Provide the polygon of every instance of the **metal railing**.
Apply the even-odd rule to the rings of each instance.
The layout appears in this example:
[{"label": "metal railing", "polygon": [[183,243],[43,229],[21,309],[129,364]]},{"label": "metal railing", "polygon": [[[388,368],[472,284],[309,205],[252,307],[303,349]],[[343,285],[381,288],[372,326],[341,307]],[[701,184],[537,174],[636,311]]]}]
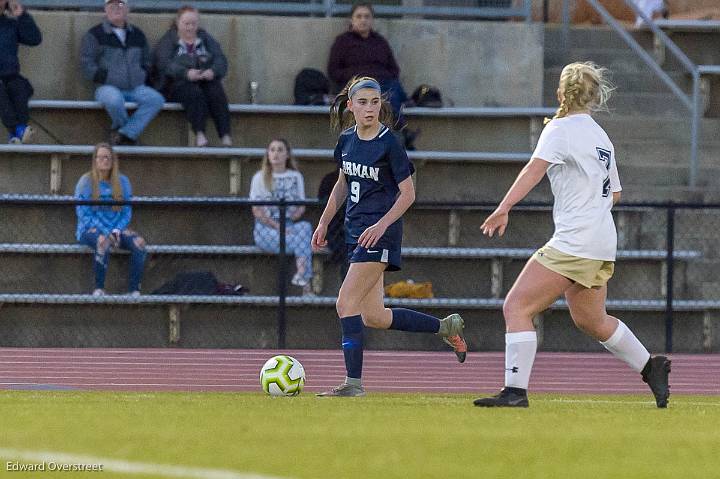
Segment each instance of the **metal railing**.
[{"label": "metal railing", "polygon": [[[690,140],[690,159],[688,183],[690,187],[695,187],[697,183],[699,156],[699,148],[701,137],[701,74],[720,74],[720,66],[708,65],[697,65],[657,26],[655,22],[637,7],[633,1],[623,0],[626,5],[638,16],[642,19],[655,36],[655,41],[671,52],[684,68],[692,76],[692,92],[688,94],[662,69],[661,65],[653,56],[649,54],[603,6],[599,0],[587,0],[587,2],[642,60],[669,88],[688,110],[691,115]],[[568,42],[570,14],[570,0],[563,0],[563,37],[566,47]]]},{"label": "metal railing", "polygon": [[[378,4],[373,6],[376,16],[401,16],[405,15],[447,18],[484,18],[491,19],[524,18],[528,23],[531,19],[531,0],[522,0],[521,7],[513,7],[513,2],[499,2],[495,0],[478,0],[478,7],[456,6],[414,6],[417,2],[404,7],[402,0],[399,5]],[[303,2],[258,2],[195,0],[194,5],[206,12],[262,14],[334,16],[349,14],[352,5],[334,0],[307,0]],[[42,9],[51,9],[100,10],[97,0],[25,0],[24,4],[31,8]],[[176,12],[179,2],[172,0],[132,0],[133,11],[158,12]]]},{"label": "metal railing", "polygon": [[[0,303],[101,304],[173,305],[178,304],[221,304],[232,309],[252,304],[276,307],[277,343],[281,348],[285,345],[288,310],[297,306],[333,307],[340,279],[335,277],[337,266],[325,261],[337,261],[326,254],[313,261],[315,273],[325,277],[312,285],[315,296],[301,296],[289,289],[290,265],[285,246],[286,222],[280,221],[278,254],[265,253],[252,244],[252,238],[213,236],[210,244],[195,244],[199,240],[189,235],[217,227],[220,211],[225,219],[234,221],[231,230],[252,228],[251,206],[276,206],[283,219],[288,208],[300,204],[308,208],[308,220],[313,226],[322,205],[317,200],[295,201],[254,201],[242,198],[214,197],[138,197],[129,202],[80,201],[74,198],[43,195],[0,195],[0,212],[8,218],[0,242],[5,274],[0,287]],[[704,276],[702,271],[720,261],[717,252],[709,245],[720,224],[720,205],[657,203],[617,205],[615,213],[620,238],[617,259],[619,264],[608,304],[610,310],[655,312],[664,316],[665,349],[672,352],[674,316],[679,311],[701,312],[720,309],[720,282]],[[455,246],[448,238],[452,223],[423,232],[417,229],[425,213],[462,215],[469,223],[487,215],[496,205],[483,202],[417,202],[408,214],[411,234],[406,235],[403,255],[408,264],[423,265],[427,280],[436,282],[436,297],[427,300],[388,298],[388,304],[427,308],[500,309],[509,284],[502,276],[509,276],[547,237],[543,231],[522,239],[522,245],[510,247],[497,238],[491,241],[473,233],[473,243]],[[143,295],[139,297],[116,294],[94,297],[84,285],[92,271],[76,271],[82,254],[90,258],[90,249],[74,243],[72,219],[77,204],[116,205],[132,204],[139,226],[139,231],[150,242],[147,251],[154,259],[150,284],[160,285],[174,271],[198,265],[192,258],[203,258],[203,267],[226,272],[243,266],[248,268],[251,296],[183,296]],[[517,207],[528,218],[534,214],[533,225],[550,223],[551,205],[526,203]],[[153,225],[178,215],[188,230],[171,234]],[[450,281],[441,268],[450,268],[458,274],[457,282]],[[461,263],[480,261],[470,269],[463,270]],[[467,284],[486,284],[480,289],[468,290]],[[566,302],[559,300],[551,308],[567,308]],[[489,277],[481,265],[491,263]],[[51,272],[67,271],[64,278]],[[120,284],[116,277],[112,291]],[[159,244],[169,239],[172,245]],[[198,209],[209,213],[196,215]]]}]

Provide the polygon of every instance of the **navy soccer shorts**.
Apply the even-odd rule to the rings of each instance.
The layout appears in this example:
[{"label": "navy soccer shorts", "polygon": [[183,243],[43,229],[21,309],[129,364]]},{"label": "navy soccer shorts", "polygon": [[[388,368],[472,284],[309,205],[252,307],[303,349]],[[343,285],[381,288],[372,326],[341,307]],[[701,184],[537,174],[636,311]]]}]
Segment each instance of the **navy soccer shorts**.
[{"label": "navy soccer shorts", "polygon": [[388,249],[377,246],[373,248],[366,249],[358,244],[347,244],[349,263],[378,262],[387,264],[386,271],[397,271],[401,270],[401,250],[400,246]]}]

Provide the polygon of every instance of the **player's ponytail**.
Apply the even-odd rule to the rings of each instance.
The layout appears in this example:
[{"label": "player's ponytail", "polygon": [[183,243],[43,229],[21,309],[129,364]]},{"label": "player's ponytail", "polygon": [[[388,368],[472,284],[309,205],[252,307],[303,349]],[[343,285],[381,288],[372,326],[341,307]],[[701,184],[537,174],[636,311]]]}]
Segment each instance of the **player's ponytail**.
[{"label": "player's ponytail", "polygon": [[[347,108],[347,103],[350,98],[350,92],[355,84],[368,80],[378,83],[376,80],[370,77],[353,77],[333,100],[330,107],[330,120],[331,128],[335,131],[342,131],[354,125],[355,121],[354,115]],[[379,116],[379,121],[390,128],[394,123],[394,118],[392,109],[384,93],[381,97],[381,108]]]},{"label": "player's ponytail", "polygon": [[[577,62],[566,65],[562,71],[558,87],[563,97],[562,101],[553,118],[554,119],[566,117],[572,111],[582,110],[597,111],[607,111],[607,103],[614,88],[609,79],[610,71],[591,62]],[[545,123],[551,120],[546,118]]]}]

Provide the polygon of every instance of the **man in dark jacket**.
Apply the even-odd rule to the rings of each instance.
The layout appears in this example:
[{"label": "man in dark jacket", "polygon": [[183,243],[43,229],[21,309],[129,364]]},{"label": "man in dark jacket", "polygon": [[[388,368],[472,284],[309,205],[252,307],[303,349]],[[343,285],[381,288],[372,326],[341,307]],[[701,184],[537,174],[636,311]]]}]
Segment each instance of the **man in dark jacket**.
[{"label": "man in dark jacket", "polygon": [[[149,47],[144,33],[137,27],[127,22],[129,8],[126,0],[105,0],[105,18],[103,22],[89,30],[82,39],[80,56],[83,75],[100,86],[96,89],[95,98],[105,107],[112,121],[110,142],[114,144],[136,144],[141,133],[162,108],[164,101],[163,96],[153,88],[145,85],[151,65]],[[132,116],[128,116],[124,105],[124,101],[137,102],[138,108]]]},{"label": "man in dark jacket", "polygon": [[372,5],[368,3],[356,3],[351,9],[351,23],[349,31],[337,36],[331,50],[328,65],[328,75],[338,89],[342,89],[350,79],[356,76],[367,76],[372,77],[379,81],[383,93],[387,95],[397,120],[396,129],[401,130],[405,138],[406,149],[414,149],[413,141],[418,132],[411,132],[407,130],[405,121],[401,114],[401,105],[409,99],[399,80],[400,69],[386,39],[372,28],[374,16]]},{"label": "man in dark jacket", "polygon": [[24,7],[16,0],[0,0],[0,117],[3,124],[9,131],[9,143],[23,143],[29,141],[33,131],[28,125],[29,117],[28,102],[33,93],[33,88],[27,79],[20,75],[20,66],[18,56],[18,44],[33,46],[40,45],[42,38],[41,33],[33,19]]}]

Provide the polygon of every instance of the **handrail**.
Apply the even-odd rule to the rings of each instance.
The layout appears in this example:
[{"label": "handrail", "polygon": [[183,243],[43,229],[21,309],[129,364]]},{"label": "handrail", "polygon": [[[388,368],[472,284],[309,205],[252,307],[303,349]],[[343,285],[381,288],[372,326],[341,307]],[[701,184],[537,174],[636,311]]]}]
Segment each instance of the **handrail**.
[{"label": "handrail", "polygon": [[696,66],[684,52],[657,26],[653,20],[637,7],[634,2],[631,1],[626,3],[634,12],[637,15],[642,18],[646,26],[651,29],[654,35],[662,42],[664,46],[670,50],[683,65],[691,75],[695,70]]},{"label": "handrail", "polygon": [[[620,24],[601,4],[598,0],[586,0],[597,12],[610,27],[618,33],[625,42],[646,64],[675,94],[685,105],[690,110],[692,110],[692,103],[689,97],[664,70],[660,67],[656,61]],[[667,35],[664,40],[670,41]],[[692,64],[686,56],[686,60]],[[633,2],[625,2],[631,4]],[[636,10],[639,13],[644,14]]]},{"label": "handrail", "polygon": [[[698,67],[647,15],[638,8],[633,1],[622,0],[636,15],[640,17],[651,30],[655,36],[679,61],[692,77],[692,95],[687,95],[674,80],[664,71],[656,60],[646,51],[639,44],[601,4],[598,0],[587,0],[587,2],[603,19],[668,87],[682,102],[691,114],[690,151],[690,159],[688,183],[691,188],[697,185],[700,135],[701,135],[700,119],[700,77],[702,73],[720,74],[720,68],[711,66]],[[564,37],[566,42],[569,22],[569,13],[568,0],[563,0]]]},{"label": "handrail", "polygon": [[[320,2],[296,3],[279,2],[225,1],[197,1],[196,6],[204,11],[227,13],[247,13],[301,15],[322,15],[329,17],[348,14],[352,6],[348,4],[340,4],[335,0],[324,0]],[[377,5],[373,7],[377,16],[420,15],[448,18],[504,18],[521,17],[529,22],[531,18],[531,0],[524,0],[521,7],[510,6],[505,8],[493,6],[482,7],[422,6],[417,7],[384,5]],[[31,8],[100,10],[97,0],[27,0],[22,3]],[[134,11],[159,12],[173,12],[177,10],[178,2],[174,0],[134,0],[132,6]]]}]

